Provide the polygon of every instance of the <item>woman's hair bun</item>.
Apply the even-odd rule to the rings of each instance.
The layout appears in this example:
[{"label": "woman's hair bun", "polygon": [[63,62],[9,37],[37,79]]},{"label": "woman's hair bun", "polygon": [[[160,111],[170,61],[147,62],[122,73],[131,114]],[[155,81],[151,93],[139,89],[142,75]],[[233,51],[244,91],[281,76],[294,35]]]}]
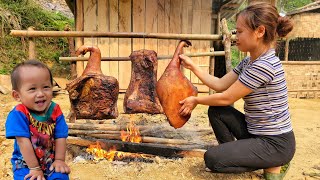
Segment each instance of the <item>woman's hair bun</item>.
[{"label": "woman's hair bun", "polygon": [[293,23],[292,21],[289,17],[285,16],[284,17],[280,16],[278,18],[278,23],[277,30],[276,30],[279,37],[285,37],[288,33],[292,31],[293,27]]}]

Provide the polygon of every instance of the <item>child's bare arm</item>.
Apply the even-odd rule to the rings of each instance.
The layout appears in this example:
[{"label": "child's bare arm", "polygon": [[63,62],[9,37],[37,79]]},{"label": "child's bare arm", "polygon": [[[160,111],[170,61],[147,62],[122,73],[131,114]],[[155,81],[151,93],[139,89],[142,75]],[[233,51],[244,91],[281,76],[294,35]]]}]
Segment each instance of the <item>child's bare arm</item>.
[{"label": "child's bare arm", "polygon": [[66,145],[66,139],[64,138],[59,138],[55,140],[55,160],[50,168],[51,171],[54,167],[55,168],[55,172],[68,173],[70,173],[70,169],[66,163],[65,163]]},{"label": "child's bare arm", "polygon": [[30,171],[28,175],[26,175],[26,178],[30,177],[31,178],[32,178],[45,179],[43,173],[43,172],[40,167],[37,159],[33,148],[31,142],[29,138],[21,137],[16,137],[16,139],[23,157],[25,161],[30,169]]}]

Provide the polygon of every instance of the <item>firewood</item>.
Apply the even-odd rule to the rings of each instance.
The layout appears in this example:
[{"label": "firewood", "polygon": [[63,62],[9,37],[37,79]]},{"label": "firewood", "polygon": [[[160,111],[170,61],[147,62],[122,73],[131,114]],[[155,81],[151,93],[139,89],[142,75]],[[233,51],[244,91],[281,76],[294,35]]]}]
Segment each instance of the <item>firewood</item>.
[{"label": "firewood", "polygon": [[81,124],[71,123],[67,123],[67,124],[70,130],[71,129],[88,130],[102,130],[111,131],[109,130],[113,131],[117,131],[127,128],[125,127],[126,126],[122,127],[119,125],[111,125],[95,124]]},{"label": "firewood", "polygon": [[100,147],[107,150],[111,147],[115,147],[117,151],[121,151],[135,153],[142,153],[149,154],[166,157],[170,158],[193,157],[203,157],[204,153],[208,147],[207,147],[203,149],[199,146],[201,148],[196,148],[188,146],[182,147],[177,147],[167,146],[162,144],[146,143],[134,143],[118,141],[114,140],[98,139],[86,139],[78,137],[74,137],[70,136],[67,139],[67,143],[80,146],[87,147],[92,144],[94,144],[98,142],[102,146]]},{"label": "firewood", "polygon": [[[186,145],[199,144],[198,142],[182,139],[169,139],[165,138],[151,137],[142,136],[142,142],[145,143],[153,143],[160,144],[177,145]],[[119,135],[111,134],[88,134],[85,136],[91,137],[103,139],[110,139],[117,140],[121,140],[121,138]]]},{"label": "firewood", "polygon": [[[126,124],[120,125],[101,124],[83,124],[71,123],[67,123],[69,129],[88,130],[98,130],[115,131],[126,130],[127,126]],[[141,126],[137,125],[136,127],[140,129],[138,130],[142,130],[147,129],[153,127],[151,126]]]},{"label": "firewood", "polygon": [[111,134],[120,136],[120,131],[111,131],[97,130],[93,130],[89,131],[85,130],[69,129],[69,130],[68,134],[71,135],[81,135],[96,134]]}]

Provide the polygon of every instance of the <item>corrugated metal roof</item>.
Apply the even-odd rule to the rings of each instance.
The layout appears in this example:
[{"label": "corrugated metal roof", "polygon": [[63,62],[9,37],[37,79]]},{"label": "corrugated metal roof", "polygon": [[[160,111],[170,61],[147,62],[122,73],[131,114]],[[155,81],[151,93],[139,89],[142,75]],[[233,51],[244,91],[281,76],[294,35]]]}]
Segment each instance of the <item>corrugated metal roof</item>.
[{"label": "corrugated metal roof", "polygon": [[228,1],[224,1],[224,2],[220,7],[221,18],[225,18],[228,19],[237,13],[240,7],[245,1],[246,0],[230,0]]},{"label": "corrugated metal roof", "polygon": [[296,9],[292,11],[287,13],[288,16],[293,15],[305,12],[320,13],[320,0],[316,1],[312,3],[308,4],[307,5]]}]

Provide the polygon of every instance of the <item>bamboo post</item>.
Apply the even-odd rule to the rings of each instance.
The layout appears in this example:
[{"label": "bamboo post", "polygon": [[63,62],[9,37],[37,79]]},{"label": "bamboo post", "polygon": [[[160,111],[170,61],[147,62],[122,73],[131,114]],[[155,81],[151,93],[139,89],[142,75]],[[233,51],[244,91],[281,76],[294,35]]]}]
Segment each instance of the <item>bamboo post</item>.
[{"label": "bamboo post", "polygon": [[223,18],[221,24],[222,22],[222,32],[224,39],[223,41],[225,53],[226,69],[226,73],[230,72],[232,70],[231,55],[231,33],[228,29],[227,22],[225,18]]},{"label": "bamboo post", "polygon": [[[34,59],[36,58],[35,45],[34,39],[35,40],[33,37],[29,37],[28,41],[29,43],[29,52],[28,50],[29,56],[29,60]],[[34,28],[33,27],[29,27],[28,30],[29,31],[34,31]]]},{"label": "bamboo post", "polygon": [[[215,60],[215,56],[210,56],[209,69],[209,74],[213,76],[214,76],[214,68]],[[213,94],[214,92],[210,87],[209,90],[209,95]],[[214,52],[214,48],[211,48],[210,51],[213,52]]]},{"label": "bamboo post", "polygon": [[288,62],[286,61],[288,61],[289,51],[289,43],[291,39],[289,38],[287,38],[285,42],[285,46],[284,57],[284,61]]},{"label": "bamboo post", "polygon": [[[75,51],[74,38],[72,37],[67,37],[68,41],[69,49],[71,58],[72,57],[76,57]],[[76,61],[71,61],[70,65],[71,73],[71,80],[76,79],[77,77],[76,65]],[[70,26],[66,26],[64,30],[66,31],[70,31],[71,30]]]},{"label": "bamboo post", "polygon": [[[83,31],[84,29],[84,19],[83,0],[76,0],[76,10],[75,8],[76,16],[76,31]],[[78,60],[76,63],[76,68],[77,76],[80,76],[84,70],[84,62],[79,62]],[[84,42],[83,37],[79,36],[81,37],[77,37],[75,42],[76,48],[77,49],[84,44]],[[74,119],[70,121],[72,121],[76,120]]]}]

